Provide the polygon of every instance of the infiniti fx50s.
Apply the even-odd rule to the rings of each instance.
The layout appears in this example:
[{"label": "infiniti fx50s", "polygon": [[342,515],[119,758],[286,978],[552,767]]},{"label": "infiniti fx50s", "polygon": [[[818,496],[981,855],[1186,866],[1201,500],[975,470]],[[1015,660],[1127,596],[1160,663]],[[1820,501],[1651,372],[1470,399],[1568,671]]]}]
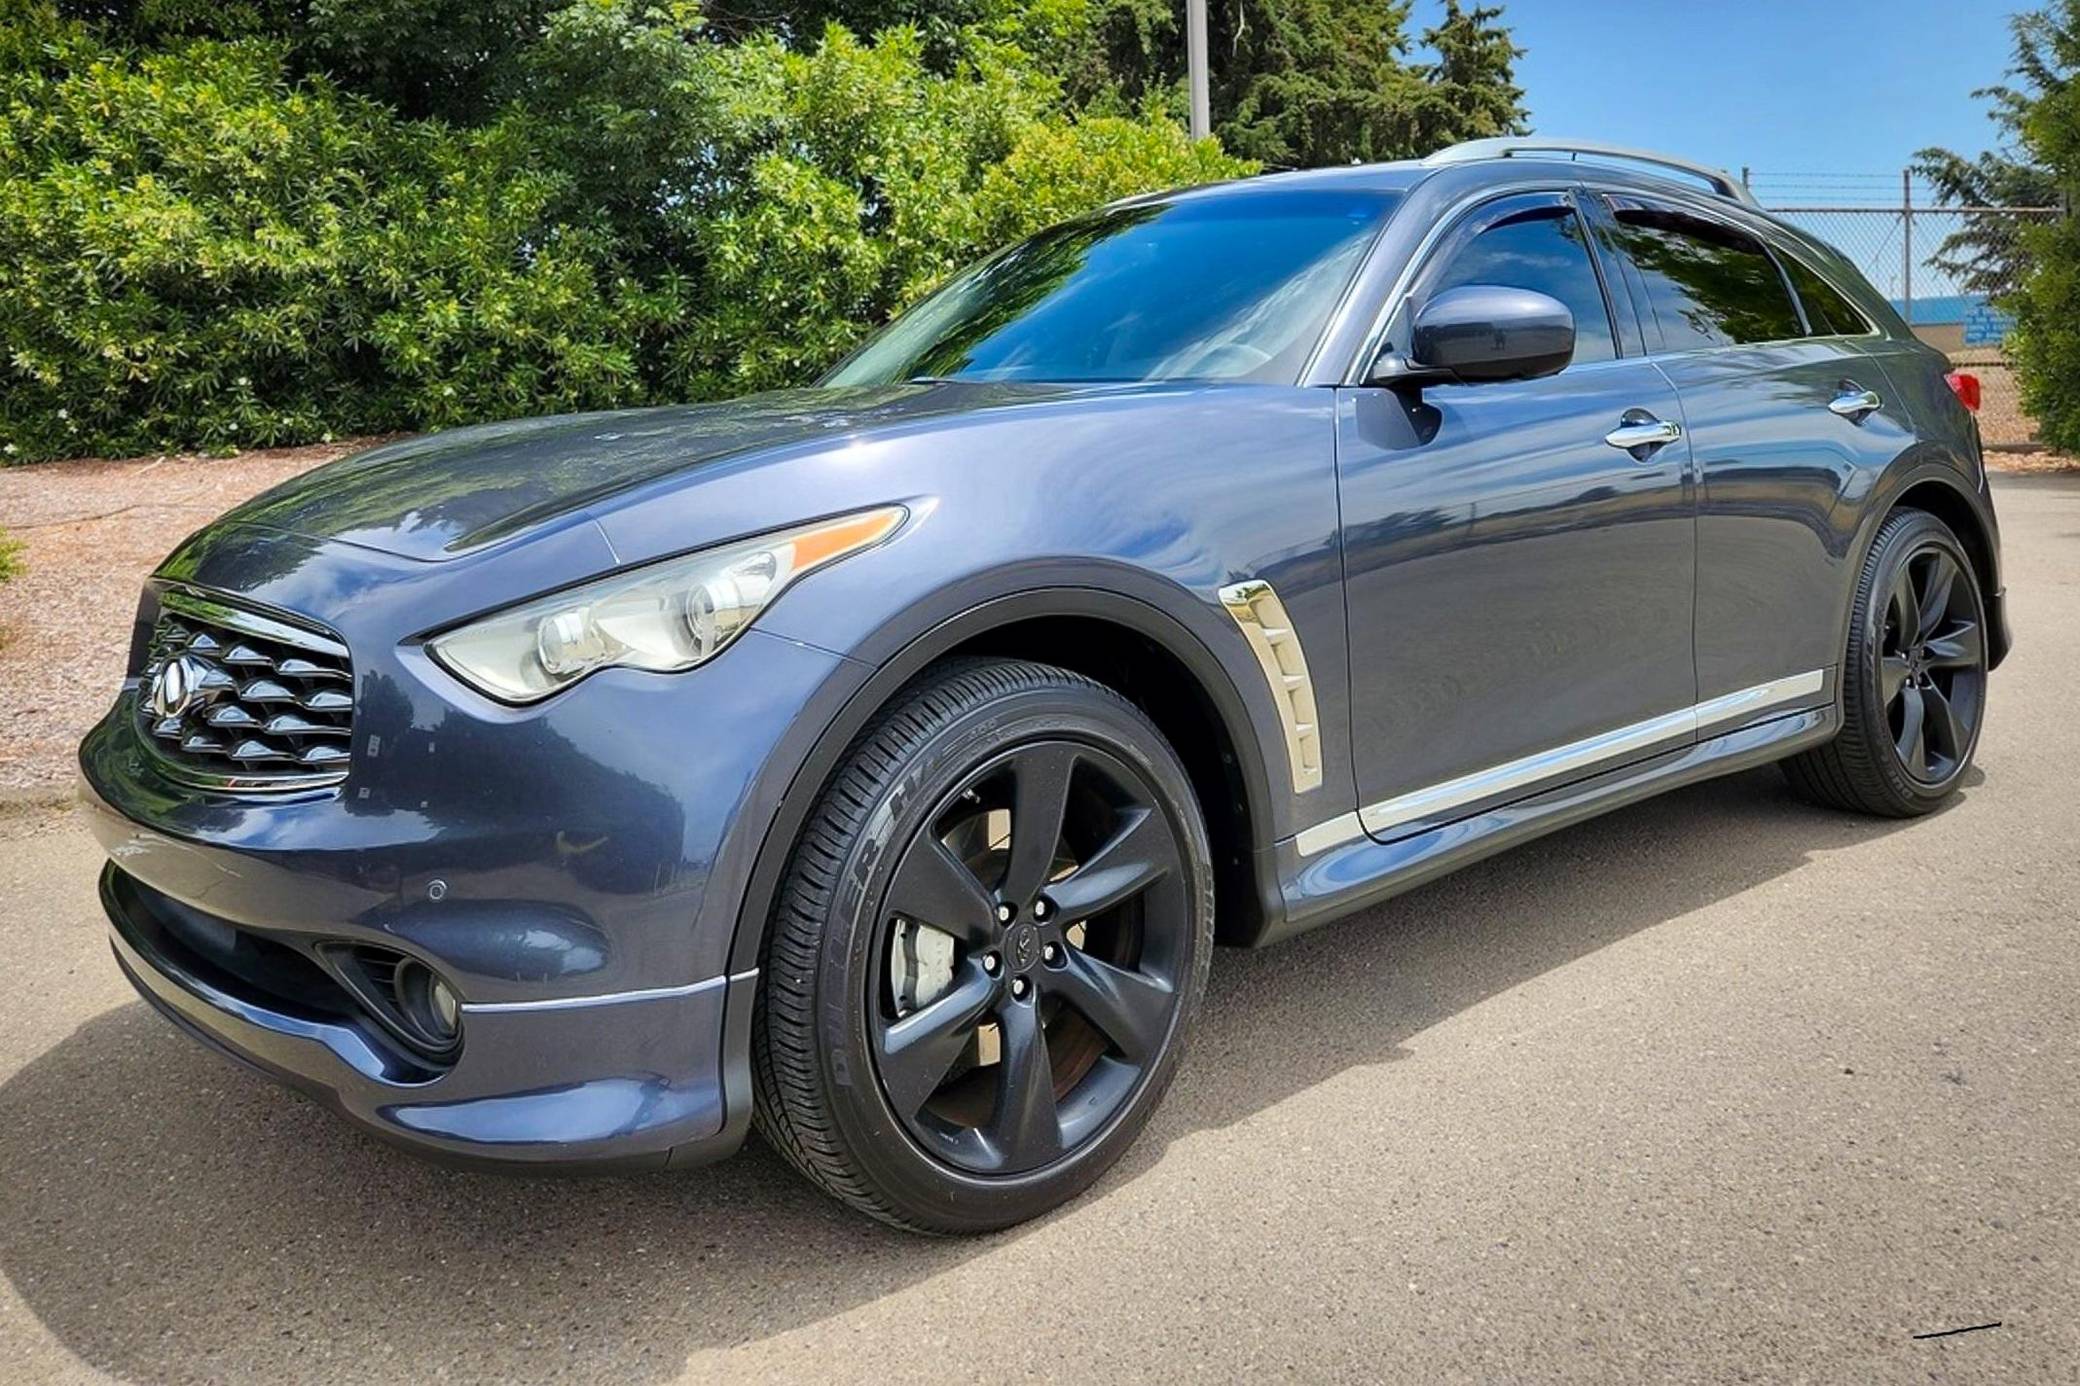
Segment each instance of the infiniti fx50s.
[{"label": "infiniti fx50s", "polygon": [[84,798],[110,858],[100,881],[117,960],[141,994],[178,1026],[417,1151],[499,1165],[687,1166],[734,1151],[754,1125],[818,1187],[868,1214],[920,1231],[978,1231],[1025,1219],[1084,1190],[1138,1134],[1177,1068],[1217,943],[1264,946],[1542,832],[1665,789],[1773,760],[1822,804],[1898,817],[1934,810],[1966,776],[2006,637],[1996,531],[1967,378],[1955,376],[1842,257],[1759,211],[1731,179],[1670,160],[1620,162],[1513,142],[1459,147],[1423,162],[1304,172],[1130,200],[1047,231],[957,276],[811,387],[719,403],[470,427],[377,449],[314,471],[245,504],[187,540],[148,581],[120,698],[80,748]]}]

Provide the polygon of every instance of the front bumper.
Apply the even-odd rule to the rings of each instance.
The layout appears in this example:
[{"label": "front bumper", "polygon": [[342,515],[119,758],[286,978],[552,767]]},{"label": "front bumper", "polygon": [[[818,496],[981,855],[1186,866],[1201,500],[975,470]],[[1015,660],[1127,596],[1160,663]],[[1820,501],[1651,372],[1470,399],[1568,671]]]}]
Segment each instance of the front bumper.
[{"label": "front bumper", "polygon": [[728,1015],[748,1023],[756,976],[718,977],[691,986],[571,1002],[464,1005],[462,1045],[452,1066],[428,1074],[377,1028],[348,1011],[291,1003],[251,985],[183,942],[160,911],[169,902],[110,864],[103,872],[101,891],[117,962],[138,993],[180,1028],[212,1047],[323,1101],[359,1126],[418,1152],[470,1164],[643,1168],[713,1159],[733,1151],[741,1136],[727,1132],[721,1037]]},{"label": "front bumper", "polygon": [[[686,676],[608,670],[531,709],[492,705],[436,670],[408,637],[461,606],[505,600],[479,565],[407,565],[341,546],[219,529],[176,556],[184,583],[325,623],[353,650],[356,709],[348,777],[335,787],[262,796],[201,790],[171,777],[142,734],[132,686],[80,746],[81,796],[111,862],[102,882],[117,959],[142,994],[189,1033],[326,1102],[375,1133],[437,1156],[508,1165],[690,1163],[730,1152],[749,1130],[748,1041],[756,974],[731,965],[748,879],[783,799],[815,739],[869,671],[836,655],[753,630],[711,665]],[[340,950],[366,949],[429,966],[461,1000],[460,1048],[426,1063],[345,986],[283,993],[210,951],[211,939],[250,939],[287,967],[313,975]],[[550,581],[537,554],[511,556],[505,589]]]}]

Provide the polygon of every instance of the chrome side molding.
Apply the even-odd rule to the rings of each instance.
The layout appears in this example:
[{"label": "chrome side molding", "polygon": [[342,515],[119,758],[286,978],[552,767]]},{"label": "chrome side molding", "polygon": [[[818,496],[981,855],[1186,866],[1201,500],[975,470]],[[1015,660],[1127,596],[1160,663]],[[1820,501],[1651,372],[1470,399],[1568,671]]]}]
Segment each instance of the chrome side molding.
[{"label": "chrome side molding", "polygon": [[1716,729],[1786,703],[1818,694],[1827,687],[1826,670],[1815,670],[1778,679],[1702,702],[1695,707],[1699,732]]},{"label": "chrome side molding", "polygon": [[1694,734],[1696,721],[1694,708],[1649,719],[1361,808],[1361,824],[1368,834],[1381,834],[1413,821],[1438,815],[1541,782],[1577,776],[1605,763],[1625,760]]},{"label": "chrome side molding", "polygon": [[1301,856],[1311,856],[1366,835],[1381,835],[1404,825],[1552,782],[1560,782],[1637,759],[1661,747],[1771,713],[1801,710],[1804,702],[1827,688],[1827,671],[1813,670],[1771,681],[1376,803],[1310,827],[1296,836],[1295,845]]},{"label": "chrome side molding", "polygon": [[1295,838],[1296,848],[1302,857],[1310,856],[1365,836],[1360,813],[1350,812],[1303,830]]},{"label": "chrome side molding", "polygon": [[1324,774],[1316,700],[1300,639],[1273,587],[1259,578],[1220,587],[1219,598],[1248,641],[1262,669],[1282,722],[1294,793],[1303,793],[1320,787]]}]

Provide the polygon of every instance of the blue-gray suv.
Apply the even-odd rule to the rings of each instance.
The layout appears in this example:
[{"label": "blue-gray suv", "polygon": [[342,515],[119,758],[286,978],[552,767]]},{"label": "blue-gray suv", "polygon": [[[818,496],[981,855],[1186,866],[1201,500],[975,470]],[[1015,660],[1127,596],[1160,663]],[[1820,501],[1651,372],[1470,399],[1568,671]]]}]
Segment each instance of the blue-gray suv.
[{"label": "blue-gray suv", "polygon": [[1723,173],[1611,149],[1499,140],[1408,163],[1304,172],[1134,199],[1041,233],[953,279],[813,386],[734,401],[473,427],[385,447],[321,468],[245,504],[184,542],[147,583],[120,698],[80,748],[84,795],[110,859],[100,882],[118,963],[174,1024],[417,1151],[496,1165],[690,1166],[735,1151],[753,1126],[822,1189],[871,1215],[920,1231],[971,1232],[1024,1220],[1084,1190],[1133,1141],[1176,1071],[1217,943],[1264,946],[1517,842],[1667,788],[1774,760],[1820,803],[1898,817],[1936,809],[1966,776],[2006,637],[1997,534],[1966,377],[1954,375],[1842,257],[1764,213]]}]

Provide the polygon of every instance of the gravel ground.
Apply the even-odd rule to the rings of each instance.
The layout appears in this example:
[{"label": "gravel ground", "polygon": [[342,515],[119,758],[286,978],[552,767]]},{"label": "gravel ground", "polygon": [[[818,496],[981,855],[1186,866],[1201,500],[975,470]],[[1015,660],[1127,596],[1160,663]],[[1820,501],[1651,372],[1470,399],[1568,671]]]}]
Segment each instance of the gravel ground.
[{"label": "gravel ground", "polygon": [[[2071,789],[2080,751],[2080,478],[2001,483],[2018,650],[1995,681],[1978,773],[1952,808],[1912,825],[1863,821],[1801,806],[1767,770],[1680,792],[1559,834],[1281,948],[1217,958],[1203,1031],[1145,1139],[1089,1197],[1039,1224],[980,1241],[918,1241],[854,1218],[812,1193],[762,1148],[708,1170],[642,1179],[540,1181],[442,1171],[385,1148],[180,1037],[132,996],[107,957],[92,888],[97,852],[69,815],[23,808],[0,818],[0,913],[11,933],[0,1027],[0,1381],[575,1380],[1157,1379],[2051,1382],[2080,1380],[2080,887]],[[1996,1322],[2000,1328],[1926,1340],[1914,1335]]]},{"label": "gravel ground", "polygon": [[2068,474],[2080,472],[2080,460],[2065,454],[2039,449],[1990,454],[1987,461],[1994,472],[2010,475]]}]

